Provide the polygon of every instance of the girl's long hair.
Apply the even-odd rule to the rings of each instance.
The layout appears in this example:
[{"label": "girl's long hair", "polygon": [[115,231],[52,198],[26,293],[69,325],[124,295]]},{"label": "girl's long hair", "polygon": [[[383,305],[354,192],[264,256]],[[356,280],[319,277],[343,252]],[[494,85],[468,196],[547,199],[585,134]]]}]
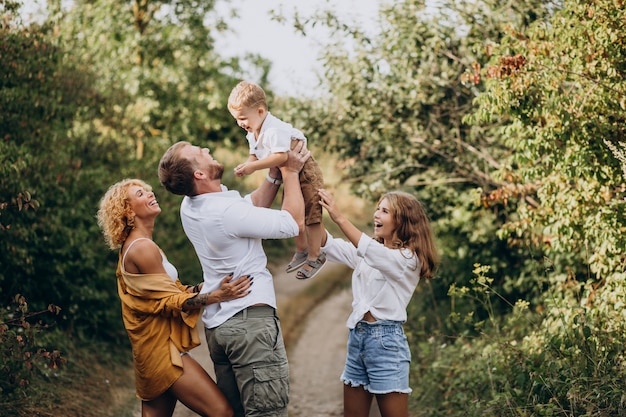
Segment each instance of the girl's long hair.
[{"label": "girl's long hair", "polygon": [[412,195],[408,193],[400,191],[393,191],[387,193],[380,198],[378,205],[383,199],[387,199],[396,228],[391,242],[393,247],[400,248],[406,248],[410,250],[417,256],[420,261],[420,276],[426,278],[432,278],[439,261],[439,257],[429,219],[421,203]]}]

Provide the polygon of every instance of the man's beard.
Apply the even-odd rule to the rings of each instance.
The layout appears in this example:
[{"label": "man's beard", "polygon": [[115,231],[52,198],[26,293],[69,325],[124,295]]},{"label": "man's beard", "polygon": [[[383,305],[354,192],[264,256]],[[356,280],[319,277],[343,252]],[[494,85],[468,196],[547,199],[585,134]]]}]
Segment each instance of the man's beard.
[{"label": "man's beard", "polygon": [[211,166],[211,169],[209,173],[211,179],[221,179],[223,175],[224,171],[224,165],[220,164],[216,164]]}]

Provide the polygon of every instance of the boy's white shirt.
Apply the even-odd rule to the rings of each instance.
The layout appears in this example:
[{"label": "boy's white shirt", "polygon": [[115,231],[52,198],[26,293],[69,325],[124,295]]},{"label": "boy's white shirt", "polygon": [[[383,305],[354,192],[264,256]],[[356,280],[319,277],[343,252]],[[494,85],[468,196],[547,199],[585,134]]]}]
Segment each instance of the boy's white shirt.
[{"label": "boy's white shirt", "polygon": [[303,140],[306,146],[307,140],[303,132],[295,128],[290,124],[283,121],[277,118],[268,112],[260,131],[258,139],[255,136],[253,132],[248,132],[246,136],[250,150],[250,154],[253,154],[260,160],[264,159],[271,154],[282,152],[289,152],[292,139]]}]

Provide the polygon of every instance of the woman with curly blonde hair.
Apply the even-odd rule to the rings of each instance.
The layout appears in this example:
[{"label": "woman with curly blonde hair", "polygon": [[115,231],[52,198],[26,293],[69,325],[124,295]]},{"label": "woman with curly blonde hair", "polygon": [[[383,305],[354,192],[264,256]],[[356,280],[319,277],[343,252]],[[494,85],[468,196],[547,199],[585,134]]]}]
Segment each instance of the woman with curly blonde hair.
[{"label": "woman with curly blonde hair", "polygon": [[100,201],[97,219],[107,244],[113,250],[119,250],[119,260],[116,274],[119,295],[122,303],[122,317],[132,346],[135,371],[137,396],[142,400],[142,417],[172,417],[177,400],[201,416],[220,417],[232,417],[233,412],[225,397],[210,376],[187,352],[200,344],[196,324],[203,307],[212,303],[242,298],[249,294],[253,278],[245,276],[233,281],[232,276],[225,277],[219,289],[205,294],[199,294],[202,284],[187,286],[180,282],[176,268],[168,261],[164,253],[152,239],[155,220],[161,210],[150,186],[139,179],[126,179],[111,186]]}]

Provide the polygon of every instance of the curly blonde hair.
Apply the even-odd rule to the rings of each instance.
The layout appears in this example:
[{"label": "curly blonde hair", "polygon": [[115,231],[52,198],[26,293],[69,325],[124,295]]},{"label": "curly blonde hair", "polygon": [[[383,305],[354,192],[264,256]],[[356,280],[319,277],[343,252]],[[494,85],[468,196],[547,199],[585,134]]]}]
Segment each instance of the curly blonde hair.
[{"label": "curly blonde hair", "polygon": [[109,187],[109,188],[100,201],[97,216],[97,222],[103,233],[106,242],[110,249],[114,250],[120,248],[127,238],[134,225],[134,218],[128,197],[128,188],[134,185],[142,187],[147,191],[151,191],[151,187],[140,179],[125,179]]}]

